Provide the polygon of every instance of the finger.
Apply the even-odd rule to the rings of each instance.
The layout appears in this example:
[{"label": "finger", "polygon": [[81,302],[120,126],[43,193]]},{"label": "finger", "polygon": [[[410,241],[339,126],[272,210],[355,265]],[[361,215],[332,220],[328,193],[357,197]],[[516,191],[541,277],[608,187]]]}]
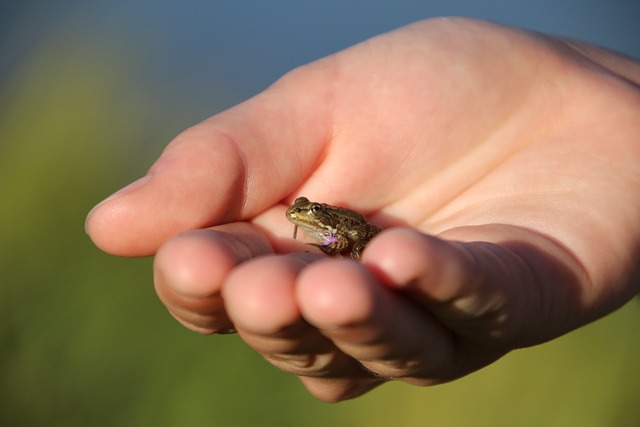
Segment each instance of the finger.
[{"label": "finger", "polygon": [[223,289],[223,294],[229,315],[232,319],[237,330],[246,342],[280,368],[295,375],[322,375],[331,368],[346,362],[345,358],[335,351],[335,347],[313,328],[308,325],[300,315],[295,298],[295,279],[300,270],[319,256],[310,254],[296,254],[282,257],[265,257],[246,264],[237,269],[228,277]]},{"label": "finger", "polygon": [[516,227],[500,226],[483,226],[452,230],[444,234],[447,238],[472,241],[451,241],[423,234],[413,229],[394,229],[382,234],[368,246],[363,260],[389,287],[406,293],[428,310],[444,325],[468,343],[487,348],[492,345],[498,352],[539,343],[555,334],[562,333],[555,324],[566,324],[566,318],[577,312],[577,281],[580,274],[571,257],[559,246],[545,237]]},{"label": "finger", "polygon": [[308,86],[305,90],[306,97],[299,97],[295,88],[307,79],[303,78],[290,78],[288,84],[279,84],[258,96],[225,112],[215,116],[183,132],[164,151],[145,177],[117,192],[94,208],[87,217],[86,230],[97,246],[110,253],[126,256],[141,256],[153,254],[162,243],[175,234],[188,230],[247,219],[279,201],[299,184],[316,161],[325,138],[326,122],[323,118],[324,110],[301,100],[314,95]]},{"label": "finger", "polygon": [[267,239],[256,229],[247,223],[236,223],[217,227],[213,229],[190,231],[177,236],[170,240],[159,250],[154,263],[154,279],[156,292],[171,314],[181,323],[190,329],[204,334],[228,332],[233,326],[226,313],[221,295],[222,284],[229,272],[239,264],[251,258],[271,252],[271,248]]},{"label": "finger", "polygon": [[384,289],[376,278],[360,264],[342,260],[331,260],[309,266],[301,275],[298,281],[297,293],[301,311],[306,319],[316,327],[342,351],[358,361],[377,376],[386,379],[399,379],[424,385],[436,383],[456,375],[450,369],[454,356],[454,344],[451,333],[434,320],[430,314],[407,300]]},{"label": "finger", "polygon": [[253,348],[275,366],[284,371],[302,377],[303,382],[315,397],[329,401],[340,400],[362,394],[381,382],[363,369],[360,364],[337,349],[333,343],[305,321],[299,310],[295,294],[296,278],[300,271],[311,263],[318,260],[320,256],[308,253],[277,257],[265,257],[244,264],[230,275],[223,288],[223,296],[229,315],[241,337]]}]

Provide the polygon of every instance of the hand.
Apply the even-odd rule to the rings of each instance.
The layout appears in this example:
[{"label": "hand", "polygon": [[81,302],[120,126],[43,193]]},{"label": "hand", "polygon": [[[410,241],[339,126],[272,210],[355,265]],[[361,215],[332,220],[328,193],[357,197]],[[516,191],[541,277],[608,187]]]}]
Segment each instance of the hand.
[{"label": "hand", "polygon": [[[86,230],[98,247],[120,256],[155,255],[155,285],[159,296],[175,318],[190,329],[206,334],[236,330],[249,345],[282,370],[299,376],[313,395],[328,402],[355,397],[392,378],[424,386],[448,381],[480,369],[511,350],[544,342],[611,312],[639,292],[640,197],[640,67],[631,60],[588,46],[472,20],[439,19],[418,23],[381,36],[291,72],[261,94],[182,133],[167,148],[146,177],[108,199],[89,213]],[[386,229],[367,246],[361,263],[321,255],[291,239],[293,227],[284,217],[286,206],[299,196],[358,210]]]}]

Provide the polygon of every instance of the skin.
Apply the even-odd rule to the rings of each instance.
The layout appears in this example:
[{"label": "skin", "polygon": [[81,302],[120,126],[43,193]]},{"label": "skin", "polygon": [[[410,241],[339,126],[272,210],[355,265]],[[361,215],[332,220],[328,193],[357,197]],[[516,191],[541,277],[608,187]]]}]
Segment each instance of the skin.
[{"label": "skin", "polygon": [[[247,344],[283,371],[299,376],[306,388],[320,400],[335,401],[356,397],[392,378],[423,386],[440,383],[472,373],[514,349],[546,342],[615,310],[640,291],[640,66],[631,60],[597,48],[473,20],[439,19],[407,26],[290,72],[265,92],[180,134],[165,150],[144,178],[112,196],[91,211],[85,227],[96,245],[108,253],[126,257],[155,255],[154,278],[157,293],[172,315],[187,328],[205,334],[236,330]],[[369,242],[361,261],[328,258],[291,239],[291,226],[283,213],[299,195],[356,210],[386,229]]]}]

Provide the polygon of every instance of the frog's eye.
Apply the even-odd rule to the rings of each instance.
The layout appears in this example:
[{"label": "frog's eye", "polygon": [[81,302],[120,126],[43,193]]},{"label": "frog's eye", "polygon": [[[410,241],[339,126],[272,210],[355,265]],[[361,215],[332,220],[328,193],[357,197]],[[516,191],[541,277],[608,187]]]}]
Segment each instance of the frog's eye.
[{"label": "frog's eye", "polygon": [[316,204],[314,204],[313,206],[312,204],[311,210],[316,213],[321,211],[321,209],[322,209],[320,205]]}]

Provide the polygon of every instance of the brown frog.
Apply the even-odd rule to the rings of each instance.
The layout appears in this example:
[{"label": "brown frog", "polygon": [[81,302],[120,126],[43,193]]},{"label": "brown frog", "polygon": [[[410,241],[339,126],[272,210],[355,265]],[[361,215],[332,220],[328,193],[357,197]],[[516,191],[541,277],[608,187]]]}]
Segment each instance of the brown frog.
[{"label": "brown frog", "polygon": [[335,255],[350,250],[350,256],[356,260],[360,259],[361,253],[369,241],[382,230],[379,226],[368,223],[366,217],[359,213],[345,208],[310,201],[305,197],[298,197],[286,212],[286,218],[295,225],[293,237],[295,240],[298,226],[302,228],[308,235],[322,242],[318,244],[312,244],[328,255]]}]

